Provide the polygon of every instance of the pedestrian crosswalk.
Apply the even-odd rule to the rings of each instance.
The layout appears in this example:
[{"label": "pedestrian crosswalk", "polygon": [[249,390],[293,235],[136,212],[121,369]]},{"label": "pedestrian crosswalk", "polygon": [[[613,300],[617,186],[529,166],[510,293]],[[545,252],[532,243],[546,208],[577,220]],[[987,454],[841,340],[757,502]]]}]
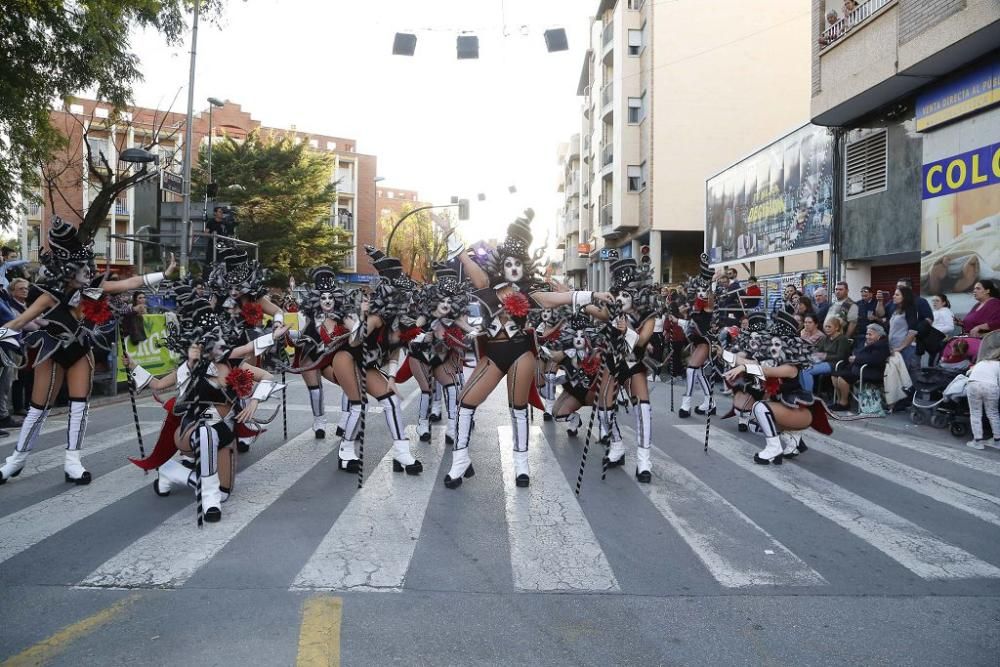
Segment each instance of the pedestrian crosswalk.
[{"label": "pedestrian crosswalk", "polygon": [[[433,427],[431,443],[420,443],[412,426],[406,431],[425,471],[419,476],[392,473],[391,449],[378,422],[369,432],[365,486],[354,491],[355,477],[336,472],[336,440],[315,440],[311,428],[275,446],[240,471],[235,492],[221,522],[197,529],[192,493],[161,520],[82,566],[72,582],[83,589],[181,588],[248,532],[264,511],[274,510],[311,475],[326,486],[350,487],[326,508],[324,497],[310,497],[311,506],[328,517],[292,551],[296,560],[282,565],[289,591],[407,591],[443,547],[463,552],[459,543],[440,543],[449,533],[441,526],[443,507],[471,514],[492,512],[480,529],[492,533],[463,537],[496,544],[494,556],[508,568],[511,591],[627,593],[633,561],[611,546],[609,517],[597,510],[622,503],[646,506],[646,523],[625,528],[655,534],[692,554],[693,578],[722,591],[788,587],[826,591],[843,582],[844,570],[830,571],[829,562],[815,557],[813,544],[802,536],[820,525],[842,544],[865,548],[842,549],[851,566],[863,570],[865,554],[884,554],[882,577],[901,586],[917,580],[929,582],[994,581],[1000,577],[1000,485],[990,484],[1000,473],[1000,457],[965,451],[930,440],[879,431],[877,448],[859,435],[872,433],[850,424],[829,436],[808,432],[809,452],[781,466],[759,466],[751,461],[760,439],[717,427],[712,430],[709,458],[700,455],[704,424],[658,425],[651,485],[634,480],[634,448],[625,466],[608,472],[608,483],[600,482],[600,464],[589,466],[581,497],[574,493],[582,439],[568,439],[558,424],[539,422],[530,429],[531,486],[519,489],[514,484],[511,430],[501,413],[490,427],[476,427],[473,454],[477,476],[453,492],[440,484],[451,458],[442,425]],[[52,486],[50,476],[61,475],[62,447],[56,445],[34,453],[22,475],[9,483],[37,495],[19,494],[22,504],[7,510],[0,487],[0,563],[46,551],[74,524],[134,501],[133,494],[147,494],[152,503],[151,478],[127,463],[96,474],[90,486]],[[86,456],[111,459],[114,447],[132,453],[133,425],[120,423],[90,434]],[[887,490],[914,495],[934,509],[923,515],[903,511],[886,500]],[[768,507],[740,501],[749,492],[773,499]],[[93,521],[96,542],[116,527]],[[651,568],[670,568],[653,553],[634,556],[647,559]],[[151,442],[158,423],[142,422],[143,430]],[[949,517],[972,528],[965,533],[953,529]],[[591,458],[600,462],[601,446],[592,444]],[[863,482],[844,484],[849,474],[858,474]],[[629,512],[621,512],[610,521],[628,521]],[[262,557],[283,557],[281,549]]]}]

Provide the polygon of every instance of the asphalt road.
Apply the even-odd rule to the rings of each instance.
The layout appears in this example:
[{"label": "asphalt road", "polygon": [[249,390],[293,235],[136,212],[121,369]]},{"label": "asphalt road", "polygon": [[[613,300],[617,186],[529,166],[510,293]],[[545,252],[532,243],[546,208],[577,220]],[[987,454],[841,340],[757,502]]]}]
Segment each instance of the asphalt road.
[{"label": "asphalt road", "polygon": [[[782,466],[753,466],[749,457],[763,445],[760,436],[737,433],[735,421],[713,418],[710,451],[703,453],[704,419],[681,420],[669,412],[668,385],[654,387],[654,480],[650,486],[634,482],[632,461],[601,479],[599,448],[593,446],[580,497],[574,494],[583,441],[537,415],[532,425],[532,486],[517,490],[511,479],[509,418],[502,388],[479,412],[471,451],[477,474],[455,491],[440,483],[451,461],[439,426],[431,443],[414,445],[426,471],[419,478],[392,473],[389,436],[380,413],[370,411],[366,485],[336,470],[336,439],[314,440],[304,387],[295,379],[289,392],[288,442],[281,437],[281,416],[241,460],[237,487],[220,523],[197,530],[192,493],[155,497],[148,478],[124,459],[137,453],[128,402],[93,409],[83,459],[95,478],[87,488],[66,485],[61,468],[66,416],[52,416],[24,473],[0,488],[0,659],[15,664],[97,665],[484,664],[581,665],[998,665],[1000,657],[1000,451],[973,452],[945,432],[896,419],[837,424],[832,438],[809,437],[810,451]],[[146,398],[139,407],[148,452],[162,418],[162,409]],[[401,387],[408,419],[417,409],[412,382]],[[330,388],[326,401],[332,423],[337,419],[340,393]],[[14,448],[10,438],[0,441],[0,457]]]}]

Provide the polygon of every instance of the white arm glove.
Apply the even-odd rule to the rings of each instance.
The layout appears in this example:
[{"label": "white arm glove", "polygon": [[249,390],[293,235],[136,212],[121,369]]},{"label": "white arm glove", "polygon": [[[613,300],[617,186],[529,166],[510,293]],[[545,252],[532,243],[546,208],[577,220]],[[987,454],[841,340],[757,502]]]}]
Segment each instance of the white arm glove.
[{"label": "white arm glove", "polygon": [[261,336],[253,340],[254,350],[255,356],[258,356],[267,350],[275,344],[274,336],[272,332]]},{"label": "white arm glove", "polygon": [[134,383],[136,392],[141,391],[146,388],[153,378],[153,375],[137,364],[130,372],[130,375]]},{"label": "white arm glove", "polygon": [[274,393],[280,390],[285,386],[271,380],[262,380],[257,385],[252,395],[252,398],[262,402],[266,400]]}]

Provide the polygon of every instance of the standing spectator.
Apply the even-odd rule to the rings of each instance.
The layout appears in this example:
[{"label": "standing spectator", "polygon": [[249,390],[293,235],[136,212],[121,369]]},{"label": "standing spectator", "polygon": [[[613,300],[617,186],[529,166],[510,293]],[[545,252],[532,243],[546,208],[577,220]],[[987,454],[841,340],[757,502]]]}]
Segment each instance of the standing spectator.
[{"label": "standing spectator", "polygon": [[8,271],[26,264],[29,260],[21,259],[17,259],[17,251],[11,247],[4,246],[0,251],[0,256],[2,256],[2,264],[0,264],[0,289],[7,290],[9,285],[7,274]]},{"label": "standing spectator", "polygon": [[835,287],[835,299],[830,305],[827,316],[824,320],[824,324],[832,318],[839,317],[846,326],[845,335],[849,338],[853,339],[856,331],[858,320],[858,306],[849,298],[849,286],[845,281],[839,281]]},{"label": "standing spectator", "polygon": [[758,280],[756,276],[750,275],[747,281],[747,285],[743,292],[742,301],[745,310],[752,310],[758,308],[761,301],[762,293],[758,284]]},{"label": "standing spectator", "polygon": [[[11,414],[21,416],[26,415],[33,384],[33,373],[19,371],[12,387],[12,409]],[[27,307],[27,302],[30,285],[29,281],[23,278],[15,278],[10,283],[6,301],[11,310],[17,315],[24,312]],[[37,329],[37,325],[33,322],[25,326],[24,331],[31,331]]]},{"label": "standing spectator", "polygon": [[1000,329],[1000,290],[992,280],[980,280],[973,286],[973,297],[977,303],[962,321],[955,320],[962,325],[968,335],[980,337],[991,331]]},{"label": "standing spectator", "polygon": [[967,394],[970,412],[971,429],[973,434],[973,440],[965,444],[973,449],[982,450],[985,444],[982,421],[984,411],[990,423],[993,434],[993,447],[1000,448],[1000,411],[997,406],[1000,401],[1000,348],[988,358],[977,361],[968,373]]},{"label": "standing spectator", "polygon": [[825,322],[830,306],[830,304],[827,291],[825,287],[819,287],[814,291],[813,296],[815,304],[815,308],[814,308],[817,320],[821,324]]},{"label": "standing spectator", "polygon": [[122,325],[123,335],[127,336],[128,340],[133,346],[137,346],[146,339],[144,323],[144,316],[147,312],[146,305],[146,294],[139,292],[135,292],[132,296],[130,312],[124,315],[122,321]]},{"label": "standing spectator", "polygon": [[[11,416],[12,387],[16,372],[16,367],[4,365],[0,370],[0,438],[6,438],[11,434],[2,428],[15,428],[21,425],[21,421]],[[0,327],[5,325],[16,317],[16,313],[10,306],[6,299],[0,299]]]},{"label": "standing spectator", "polygon": [[889,325],[888,340],[890,348],[895,352],[901,354],[911,375],[917,368],[917,359],[915,342],[919,319],[912,290],[904,286],[896,289],[893,296],[894,309],[889,319]]},{"label": "standing spectator", "polygon": [[[879,302],[870,286],[865,286],[861,288],[861,299],[857,302],[859,323],[862,328],[873,323],[884,325],[883,320],[875,313]],[[863,346],[863,337],[860,342]]]},{"label": "standing spectator", "polygon": [[731,268],[727,270],[727,274],[729,281],[730,289],[733,290],[738,291],[742,289],[742,287],[738,279],[738,272],[736,268]]},{"label": "standing spectator", "polygon": [[817,315],[810,313],[803,315],[803,328],[800,334],[801,338],[810,344],[816,346],[824,337],[824,333],[817,327]]}]

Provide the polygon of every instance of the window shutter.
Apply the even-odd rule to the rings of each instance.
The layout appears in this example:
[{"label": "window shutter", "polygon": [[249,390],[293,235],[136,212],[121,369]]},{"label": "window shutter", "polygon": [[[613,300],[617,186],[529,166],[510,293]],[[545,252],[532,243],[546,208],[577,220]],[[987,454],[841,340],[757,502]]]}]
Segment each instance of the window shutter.
[{"label": "window shutter", "polygon": [[846,171],[845,186],[845,199],[851,199],[886,190],[887,184],[887,131],[883,130],[871,134],[864,138],[847,144],[845,154]]}]

